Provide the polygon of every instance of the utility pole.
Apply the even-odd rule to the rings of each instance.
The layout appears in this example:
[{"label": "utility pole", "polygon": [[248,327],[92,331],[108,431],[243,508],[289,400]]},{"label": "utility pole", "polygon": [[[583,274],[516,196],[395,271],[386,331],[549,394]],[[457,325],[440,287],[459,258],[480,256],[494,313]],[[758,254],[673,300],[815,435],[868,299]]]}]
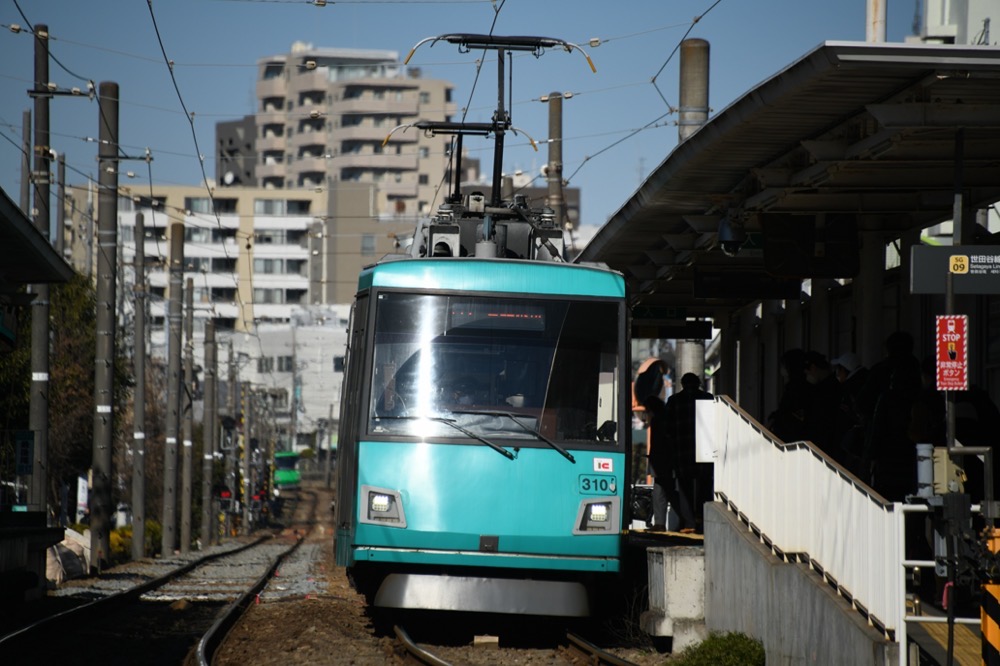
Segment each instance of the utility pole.
[{"label": "utility pole", "polygon": [[217,356],[214,325],[214,321],[210,318],[206,323],[204,345],[205,369],[203,432],[202,497],[202,515],[201,538],[204,548],[213,543],[212,518],[214,514],[212,510],[212,494],[215,444],[217,429],[217,386],[216,382],[217,364]]},{"label": "utility pole", "polygon": [[[237,380],[237,370],[235,360],[232,335],[228,340],[228,361],[227,372],[228,394],[228,413],[232,426],[228,431],[228,448],[224,461],[224,477],[226,486],[234,502],[239,495],[238,491],[237,475],[238,445],[241,434],[237,432],[236,425],[241,407],[239,401],[239,384]],[[232,512],[226,512],[224,525],[226,536],[230,535],[231,529]]]},{"label": "utility pole", "polygon": [[333,452],[332,444],[333,412],[333,404],[329,404],[328,417],[323,432],[326,440],[327,448],[327,455],[325,463],[325,487],[329,489],[331,486],[331,475]]},{"label": "utility pole", "polygon": [[182,302],[184,255],[184,224],[175,221],[170,227],[169,286],[168,379],[164,458],[162,539],[161,546],[162,555],[167,556],[172,553],[176,545],[176,498],[180,394],[181,380]]},{"label": "utility pole", "polygon": [[146,304],[144,234],[144,215],[139,211],[136,215],[135,230],[135,279],[133,291],[135,316],[134,329],[134,372],[135,378],[133,414],[134,418],[132,485],[132,555],[133,559],[142,559],[145,555],[145,431],[145,390],[146,368],[146,342],[145,333]]},{"label": "utility pole", "polygon": [[249,382],[241,382],[241,391],[244,417],[243,438],[243,515],[242,534],[245,536],[250,534],[251,513],[252,481],[252,434],[255,430],[255,416],[253,402],[252,389]]},{"label": "utility pole", "polygon": [[181,553],[186,554],[190,551],[192,510],[193,424],[194,390],[195,385],[193,355],[193,278],[188,278],[186,282],[185,297],[185,344],[184,367],[184,389],[181,394],[184,415],[183,422],[182,487],[181,502]]},{"label": "utility pole", "polygon": [[115,310],[116,304],[118,161],[119,86],[112,82],[102,82],[99,87],[99,170],[97,284],[97,318],[95,372],[95,411],[90,505],[92,564],[96,562],[98,569],[109,560],[110,548],[112,458],[114,424],[113,406],[114,400],[114,356],[116,331]]},{"label": "utility pole", "polygon": [[31,117],[31,111],[25,110],[22,115],[22,150],[23,154],[22,167],[22,176],[20,190],[20,197],[19,204],[26,217],[31,218],[31,183],[32,179],[31,175],[33,150],[32,146],[31,133],[32,124]]},{"label": "utility pole", "polygon": [[[44,515],[48,525],[47,496],[47,481],[49,425],[49,329],[50,291],[48,284],[35,284],[30,288],[35,297],[32,302],[31,345],[31,367],[32,377],[29,412],[29,428],[34,434],[34,450],[29,504]],[[47,25],[35,24],[34,85],[30,93],[34,98],[35,127],[32,147],[33,171],[31,179],[34,189],[34,219],[36,227],[47,242],[50,236],[50,156],[49,111],[50,97],[48,93],[49,67],[48,32]]]},{"label": "utility pole", "polygon": [[57,182],[58,190],[56,216],[56,232],[55,245],[56,251],[60,258],[63,258],[65,242],[65,215],[66,209],[65,202],[66,198],[65,183],[65,154],[59,154],[57,164]]}]

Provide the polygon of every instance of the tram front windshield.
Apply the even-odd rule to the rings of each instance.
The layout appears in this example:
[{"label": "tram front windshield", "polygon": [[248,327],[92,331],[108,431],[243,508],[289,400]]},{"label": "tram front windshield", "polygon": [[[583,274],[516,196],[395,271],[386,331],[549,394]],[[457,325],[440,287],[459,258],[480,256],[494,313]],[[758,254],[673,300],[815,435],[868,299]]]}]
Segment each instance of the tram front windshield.
[{"label": "tram front windshield", "polygon": [[524,298],[520,297],[470,297],[466,295],[421,295],[385,292],[377,298],[368,429],[370,434],[441,438],[468,438],[535,440],[545,438],[557,442],[592,442],[615,446],[619,387],[620,303],[613,301]]}]

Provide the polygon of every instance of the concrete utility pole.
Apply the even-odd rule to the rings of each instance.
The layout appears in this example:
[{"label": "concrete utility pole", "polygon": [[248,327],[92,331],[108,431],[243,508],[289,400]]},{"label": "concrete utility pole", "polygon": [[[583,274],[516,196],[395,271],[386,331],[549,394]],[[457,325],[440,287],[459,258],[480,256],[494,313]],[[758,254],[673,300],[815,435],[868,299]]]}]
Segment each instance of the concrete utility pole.
[{"label": "concrete utility pole", "polygon": [[114,425],[114,356],[116,332],[116,301],[118,186],[118,142],[119,88],[116,83],[102,82],[99,87],[99,170],[97,284],[97,318],[95,372],[95,414],[93,440],[92,491],[90,495],[92,570],[96,562],[98,569],[109,560],[110,549],[112,460]]},{"label": "concrete utility pole", "polygon": [[[49,336],[50,287],[46,284],[36,284],[30,288],[35,297],[32,302],[31,347],[31,364],[32,378],[29,413],[29,429],[33,432],[34,446],[29,505],[47,516],[47,480],[49,425]],[[33,171],[31,179],[34,189],[34,220],[37,229],[47,241],[50,236],[50,158],[49,111],[50,95],[48,94],[49,68],[48,32],[47,25],[35,24],[34,83],[33,89],[35,122],[33,148]]]},{"label": "concrete utility pole", "polygon": [[214,515],[212,508],[212,494],[215,444],[217,428],[217,385],[216,381],[217,361],[214,321],[210,319],[206,322],[204,344],[205,369],[203,431],[202,496],[202,513],[201,536],[203,547],[207,547],[214,542],[212,519]]},{"label": "concrete utility pole", "polygon": [[181,402],[183,409],[183,434],[181,520],[181,553],[188,553],[190,549],[191,533],[193,483],[192,478],[193,456],[193,423],[194,389],[195,385],[193,355],[193,278],[188,278],[186,282],[185,297],[185,344],[184,367],[184,389],[181,394]]},{"label": "concrete utility pole", "polygon": [[563,192],[562,119],[563,94],[559,92],[551,92],[547,99],[549,106],[549,141],[548,160],[546,176],[548,187],[547,206],[553,210],[555,219],[561,230],[566,228],[564,193]]},{"label": "concrete utility pole", "polygon": [[65,158],[65,154],[59,154],[57,164],[57,184],[58,188],[56,216],[56,230],[55,247],[58,255],[63,258],[65,242],[65,215],[66,209],[65,202],[66,198],[65,181],[65,171],[66,167]]},{"label": "concrete utility pole", "polygon": [[162,539],[161,544],[162,556],[168,556],[176,548],[176,518],[177,500],[176,496],[180,397],[181,376],[182,314],[182,302],[184,255],[184,223],[176,222],[171,224],[170,231],[168,338],[168,378],[164,459]]},{"label": "concrete utility pole", "polygon": [[244,418],[243,435],[243,516],[242,532],[244,536],[249,535],[251,523],[252,471],[252,449],[251,444],[252,434],[255,430],[255,416],[251,386],[249,382],[241,382],[241,392]]},{"label": "concrete utility pole", "polygon": [[31,111],[25,110],[22,115],[22,150],[23,154],[22,167],[22,174],[19,204],[22,211],[27,217],[31,218],[31,181],[32,157],[33,153],[31,135],[32,122],[31,119]]},{"label": "concrete utility pole", "polygon": [[145,337],[146,319],[145,259],[144,246],[144,215],[140,211],[136,215],[135,230],[135,244],[136,250],[134,262],[135,267],[134,300],[135,319],[133,344],[135,385],[134,390],[134,421],[132,485],[132,524],[133,528],[132,549],[133,560],[145,557],[145,445],[145,391],[146,369],[146,341]]}]

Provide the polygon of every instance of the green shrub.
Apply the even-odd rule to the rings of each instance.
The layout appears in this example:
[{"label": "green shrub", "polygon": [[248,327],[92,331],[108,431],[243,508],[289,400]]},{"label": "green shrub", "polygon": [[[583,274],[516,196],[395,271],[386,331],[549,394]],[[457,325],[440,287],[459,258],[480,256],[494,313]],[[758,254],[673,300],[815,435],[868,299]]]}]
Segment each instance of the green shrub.
[{"label": "green shrub", "polygon": [[732,632],[724,634],[712,632],[706,640],[699,644],[689,647],[679,654],[677,658],[670,662],[671,666],[765,666],[765,652],[761,642],[744,634]]}]

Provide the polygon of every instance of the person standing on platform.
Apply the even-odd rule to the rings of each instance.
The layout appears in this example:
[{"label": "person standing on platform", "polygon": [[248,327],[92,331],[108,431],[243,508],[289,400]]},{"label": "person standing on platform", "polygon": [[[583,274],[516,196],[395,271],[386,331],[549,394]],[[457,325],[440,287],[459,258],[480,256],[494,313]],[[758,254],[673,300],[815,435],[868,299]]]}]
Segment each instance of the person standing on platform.
[{"label": "person standing on platform", "polygon": [[683,515],[677,492],[674,471],[674,458],[666,414],[666,403],[664,399],[664,378],[666,374],[666,366],[662,361],[658,360],[652,363],[647,363],[645,368],[636,378],[633,389],[637,402],[643,406],[649,435],[649,444],[648,461],[653,474],[652,502],[653,516],[651,530],[664,532],[667,528],[667,516],[670,506]]},{"label": "person standing on platform", "polygon": [[687,504],[690,509],[687,516],[681,513],[682,531],[702,531],[704,503],[712,500],[713,468],[711,463],[697,463],[696,458],[696,401],[713,399],[714,395],[701,389],[701,379],[693,373],[686,373],[681,378],[681,390],[666,400],[665,415],[671,448],[674,458],[674,470],[681,505]]}]

